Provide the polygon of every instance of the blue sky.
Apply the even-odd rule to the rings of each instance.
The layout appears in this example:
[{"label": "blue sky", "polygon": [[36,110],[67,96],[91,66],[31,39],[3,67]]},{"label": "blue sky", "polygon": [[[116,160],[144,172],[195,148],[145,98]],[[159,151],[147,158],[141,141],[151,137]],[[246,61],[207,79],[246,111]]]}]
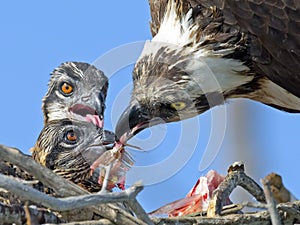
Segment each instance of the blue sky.
[{"label": "blue sky", "polygon": [[[33,146],[42,126],[41,100],[46,91],[50,72],[61,63],[67,61],[82,61],[103,66],[103,70],[110,78],[110,85],[108,93],[105,128],[112,130],[119,115],[128,102],[131,85],[131,77],[132,63],[141,50],[142,42],[151,38],[149,27],[150,15],[147,1],[58,1],[12,1],[0,2],[0,66],[1,70],[0,93],[0,143],[18,148],[27,153],[29,148]],[[246,171],[257,180],[271,172],[276,172],[283,176],[285,184],[296,196],[300,197],[299,165],[300,127],[300,115],[285,113],[250,101],[238,100],[226,105],[226,107],[219,107],[198,117],[179,123],[158,126],[144,131],[130,143],[141,145],[145,151],[130,150],[136,160],[136,166],[129,175],[128,181],[143,180],[146,185],[145,189],[139,196],[140,203],[149,211],[184,196],[194,184],[200,175],[204,174],[210,169],[215,169],[222,173],[226,173],[226,169],[233,161],[242,160],[246,163]],[[224,130],[225,135],[220,148],[206,148],[208,143],[218,144]],[[207,157],[216,154],[214,161],[206,160],[200,165],[200,161],[205,151]],[[218,120],[226,125],[226,131],[218,125]],[[212,127],[218,132],[211,132]]]}]

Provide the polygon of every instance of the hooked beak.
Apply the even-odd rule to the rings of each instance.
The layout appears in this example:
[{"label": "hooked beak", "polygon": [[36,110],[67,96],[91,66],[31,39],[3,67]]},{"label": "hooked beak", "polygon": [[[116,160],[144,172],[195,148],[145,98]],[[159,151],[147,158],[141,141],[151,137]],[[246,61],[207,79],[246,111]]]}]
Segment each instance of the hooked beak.
[{"label": "hooked beak", "polygon": [[93,93],[93,95],[85,96],[80,99],[76,104],[69,108],[69,111],[84,118],[84,120],[85,120],[92,123],[96,126],[102,128],[103,128],[104,124],[103,116],[104,108],[104,104],[101,99],[99,99],[97,95],[96,97]]},{"label": "hooked beak", "polygon": [[125,143],[131,138],[138,133],[146,128],[162,123],[162,119],[155,117],[137,103],[131,103],[125,110],[120,117],[117,123],[117,125],[115,131],[117,138],[119,138],[120,142],[124,144]]},{"label": "hooked beak", "polygon": [[114,133],[110,131],[106,130],[103,130],[102,133],[103,137],[102,135],[102,141],[104,145],[112,144],[116,141],[116,137]]},{"label": "hooked beak", "polygon": [[101,129],[98,130],[99,134],[94,138],[94,142],[82,151],[82,155],[89,164],[92,165],[97,158],[98,158],[107,151],[112,149],[114,144],[116,140],[116,137],[114,133],[110,131]]}]

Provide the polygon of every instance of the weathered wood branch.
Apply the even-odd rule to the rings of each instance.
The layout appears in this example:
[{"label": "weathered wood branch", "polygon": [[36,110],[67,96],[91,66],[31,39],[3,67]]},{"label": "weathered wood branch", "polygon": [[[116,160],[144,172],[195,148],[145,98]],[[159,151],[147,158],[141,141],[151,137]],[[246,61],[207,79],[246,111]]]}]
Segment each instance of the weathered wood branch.
[{"label": "weathered wood branch", "polygon": [[[62,197],[66,197],[80,195],[86,195],[90,193],[73,183],[57,175],[50,170],[42,166],[31,158],[30,156],[24,154],[15,148],[11,148],[6,146],[0,145],[0,158],[13,164],[17,166],[23,170],[33,175],[37,179],[47,186],[51,188],[58,194]],[[102,217],[114,222],[116,224],[143,225],[147,224],[135,217],[130,214],[116,204],[102,204],[96,206],[90,207],[89,212],[91,210]]]},{"label": "weathered wood branch", "polygon": [[[14,205],[7,205],[0,203],[0,224],[17,224],[17,225],[25,223],[27,218],[24,206]],[[31,207],[29,205],[28,209],[30,213],[30,215],[34,218],[36,223],[54,223],[56,224],[61,222],[60,218],[59,218],[53,213],[48,211],[48,210]]]},{"label": "weathered wood branch", "polygon": [[17,195],[24,200],[29,200],[36,203],[56,211],[66,211],[75,209],[84,208],[101,204],[109,203],[134,201],[137,194],[144,188],[140,184],[134,185],[126,190],[121,192],[115,192],[91,194],[86,195],[74,196],[62,198],[56,198],[41,192],[31,187],[18,182],[11,178],[7,176],[0,174],[0,187],[5,189]]},{"label": "weathered wood branch", "polygon": [[242,162],[236,162],[229,167],[227,176],[225,178],[221,183],[215,191],[214,189],[213,195],[208,207],[207,213],[208,217],[214,217],[217,215],[221,215],[224,202],[230,195],[234,189],[238,186],[242,187],[255,197],[259,202],[265,203],[266,201],[263,189],[251,178],[247,176],[244,170],[244,166]]},{"label": "weathered wood branch", "polygon": [[[158,225],[218,225],[242,225],[240,224],[247,225],[272,225],[271,221],[270,212],[266,210],[260,211],[255,213],[235,214],[228,215],[222,216],[210,217],[200,217],[202,216],[194,217],[189,217],[187,216],[183,217],[161,218],[152,218],[153,222]],[[300,223],[300,200],[292,203],[279,203],[276,207],[279,213],[279,217],[283,224],[288,225],[293,225],[296,223]]]},{"label": "weathered wood branch", "polygon": [[265,192],[266,200],[267,204],[269,213],[270,213],[270,217],[272,222],[272,225],[281,225],[281,223],[280,219],[279,214],[276,207],[276,203],[272,194],[269,183],[266,179],[261,179],[261,183],[263,184],[264,194]]},{"label": "weathered wood branch", "polygon": [[[47,199],[34,199],[39,203],[48,207],[53,207],[51,201],[58,201],[54,205],[61,205],[54,209],[60,211],[83,207],[88,207],[85,212],[91,211],[101,216],[97,221],[87,217],[81,222],[75,222],[70,218],[67,223],[62,223],[65,217],[57,218],[56,214],[41,208],[28,208],[30,213],[31,221],[51,224],[78,225],[82,224],[93,225],[132,224],[144,225],[148,224],[171,225],[194,225],[198,224],[213,225],[238,225],[242,224],[249,225],[271,225],[271,214],[269,210],[242,214],[236,214],[236,209],[232,210],[228,206],[222,207],[222,198],[227,197],[236,186],[239,185],[245,188],[261,202],[266,202],[261,187],[242,171],[238,170],[229,171],[224,183],[229,182],[229,187],[224,185],[225,194],[221,195],[219,207],[215,212],[221,209],[220,214],[213,217],[195,216],[190,216],[166,218],[149,218],[147,214],[142,207],[134,198],[141,189],[141,185],[136,185],[120,193],[113,193],[101,192],[97,194],[91,194],[74,184],[55,174],[51,171],[37,163],[29,156],[24,155],[18,150],[0,145],[0,158],[17,166],[31,174],[38,180],[56,192],[62,198],[56,198],[46,195]],[[23,195],[32,191],[30,185],[35,184],[37,181],[24,181],[1,175],[0,176],[0,186],[22,196],[26,199],[38,198],[41,193],[36,190],[27,196]],[[275,206],[278,213],[278,219],[282,224],[289,225],[300,222],[300,201],[290,203],[282,203]],[[25,206],[11,206],[0,204],[0,223],[8,223],[25,224],[28,217],[25,212]],[[133,216],[117,204],[104,204],[98,205],[101,197],[101,203],[108,201],[125,201],[134,212],[138,218]],[[269,205],[260,203],[258,204],[240,204],[241,208],[248,206],[260,208],[265,208]],[[50,198],[50,205],[45,204],[48,198]],[[270,197],[266,195],[268,203]],[[228,181],[232,178],[233,184]],[[91,206],[91,204],[96,204],[96,206]],[[273,204],[273,211],[275,205]]]},{"label": "weathered wood branch", "polygon": [[148,215],[142,207],[138,202],[136,199],[131,200],[133,201],[128,201],[128,204],[130,207],[135,213],[138,218],[145,222],[149,225],[154,225],[154,224],[151,220]]},{"label": "weathered wood branch", "polygon": [[[95,220],[91,221],[75,222],[65,223],[61,223],[58,225],[113,225],[115,224],[110,221],[105,219],[101,219],[96,221]],[[58,224],[54,224],[49,223],[49,224],[46,225],[56,225]]]}]

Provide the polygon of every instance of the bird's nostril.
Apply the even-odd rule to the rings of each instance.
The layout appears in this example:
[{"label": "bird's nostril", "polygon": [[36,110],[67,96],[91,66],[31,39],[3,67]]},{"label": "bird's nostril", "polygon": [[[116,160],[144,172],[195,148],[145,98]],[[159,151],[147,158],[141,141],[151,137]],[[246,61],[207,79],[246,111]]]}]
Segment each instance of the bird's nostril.
[{"label": "bird's nostril", "polygon": [[80,99],[84,102],[86,102],[90,99],[90,95],[86,96],[84,96]]}]

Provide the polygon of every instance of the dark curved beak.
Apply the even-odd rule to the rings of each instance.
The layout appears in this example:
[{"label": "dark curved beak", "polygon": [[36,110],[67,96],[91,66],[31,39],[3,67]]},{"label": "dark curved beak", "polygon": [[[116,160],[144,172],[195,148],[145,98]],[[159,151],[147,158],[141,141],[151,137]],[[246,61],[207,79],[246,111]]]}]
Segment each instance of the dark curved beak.
[{"label": "dark curved beak", "polygon": [[[91,94],[86,100],[86,104],[91,107],[95,107],[95,113],[101,117],[99,118],[103,118],[104,114],[105,106],[105,99],[103,99],[102,94],[95,93],[91,93]],[[82,99],[83,102],[85,102],[84,96]]]},{"label": "dark curved beak", "polygon": [[104,130],[102,132],[103,137],[102,135],[102,140],[103,144],[107,145],[108,144],[113,144],[116,140],[116,136],[112,131]]},{"label": "dark curved beak", "polygon": [[103,123],[104,123],[103,119],[103,115],[105,107],[105,103],[103,98],[101,94],[93,93],[89,93],[89,94],[82,97],[76,101],[76,104],[69,108],[69,112],[70,111],[81,116],[86,118],[88,121],[101,128],[103,128]]},{"label": "dark curved beak", "polygon": [[113,148],[113,144],[115,143],[116,139],[116,137],[114,133],[110,131],[99,128],[98,131],[99,135],[97,135],[94,139],[93,143],[86,148],[82,151],[84,158],[91,164],[99,157],[105,152]]},{"label": "dark curved beak", "polygon": [[134,103],[134,104],[131,103],[124,111],[120,117],[118,121],[115,129],[115,133],[117,137],[122,141],[120,142],[125,142],[142,130],[148,127],[149,127],[149,121],[151,120],[151,116],[147,113],[145,111],[138,103]]},{"label": "dark curved beak", "polygon": [[139,104],[140,103],[134,102],[136,103],[131,103],[125,110],[120,117],[117,123],[117,125],[115,131],[116,136],[119,140],[120,142],[124,144],[125,143],[131,138],[138,133],[146,128],[159,124],[164,123],[164,122],[165,121],[158,117],[156,117],[152,114],[146,109]]}]

